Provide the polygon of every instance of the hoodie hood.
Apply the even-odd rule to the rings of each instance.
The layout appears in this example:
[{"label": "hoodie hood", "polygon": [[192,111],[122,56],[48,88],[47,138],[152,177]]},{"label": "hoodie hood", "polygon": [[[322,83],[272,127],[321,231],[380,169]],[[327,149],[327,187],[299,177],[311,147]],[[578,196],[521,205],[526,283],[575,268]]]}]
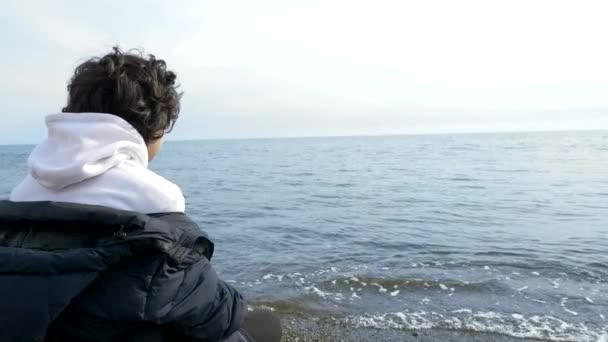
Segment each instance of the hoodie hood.
[{"label": "hoodie hood", "polygon": [[61,113],[47,116],[48,137],[34,149],[28,160],[28,166],[30,174],[40,185],[52,190],[60,190],[69,186],[100,175],[119,164],[127,161],[135,163],[144,168],[148,167],[148,153],[146,144],[142,137],[133,126],[123,119],[115,115],[99,113]]}]

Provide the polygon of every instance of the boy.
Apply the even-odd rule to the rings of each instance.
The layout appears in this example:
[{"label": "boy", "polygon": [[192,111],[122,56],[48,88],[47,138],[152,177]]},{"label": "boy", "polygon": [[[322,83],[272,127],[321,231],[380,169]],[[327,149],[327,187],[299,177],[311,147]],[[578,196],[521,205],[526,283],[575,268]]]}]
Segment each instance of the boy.
[{"label": "boy", "polygon": [[280,341],[280,325],[277,319],[267,313],[249,313],[244,299],[236,290],[219,279],[209,262],[213,254],[213,243],[185,214],[184,196],[176,185],[150,171],[147,167],[162,146],[164,134],[170,131],[178,118],[181,96],[175,84],[176,75],[167,69],[164,61],[137,53],[125,53],[116,48],[102,58],[93,58],[78,66],[68,86],[68,102],[62,113],[47,116],[48,138],[35,148],[28,160],[28,175],[11,193],[10,201],[0,201],[0,292],[4,298],[0,301],[0,341]]}]

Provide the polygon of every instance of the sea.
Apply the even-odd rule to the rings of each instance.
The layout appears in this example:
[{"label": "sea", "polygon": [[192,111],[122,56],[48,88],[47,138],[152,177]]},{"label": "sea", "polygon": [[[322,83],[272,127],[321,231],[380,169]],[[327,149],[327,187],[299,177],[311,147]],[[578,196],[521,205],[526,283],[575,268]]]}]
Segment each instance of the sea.
[{"label": "sea", "polygon": [[[296,331],[294,340],[304,340],[311,323],[347,332],[349,337],[334,340],[390,340],[420,340],[426,335],[428,341],[471,341],[608,341],[608,131],[478,134],[190,141],[167,143],[150,168],[181,186],[187,201],[187,212],[215,240],[216,250],[212,263],[224,280],[241,290],[253,307],[274,310]],[[26,159],[33,146],[1,146],[0,151],[0,197],[5,198],[26,172]]]}]

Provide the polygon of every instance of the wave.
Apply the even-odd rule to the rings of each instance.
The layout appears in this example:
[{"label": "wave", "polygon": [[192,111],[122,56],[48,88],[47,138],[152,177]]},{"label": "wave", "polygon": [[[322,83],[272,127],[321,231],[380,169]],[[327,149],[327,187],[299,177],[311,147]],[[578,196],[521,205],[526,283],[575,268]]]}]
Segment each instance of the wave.
[{"label": "wave", "polygon": [[283,300],[276,301],[259,301],[252,304],[253,309],[268,309],[275,312],[283,318],[296,318],[302,321],[323,321],[334,322],[344,326],[349,326],[356,329],[372,329],[396,331],[402,330],[407,331],[441,330],[460,332],[471,332],[493,334],[512,337],[557,342],[608,342],[608,327],[579,322],[571,322],[548,315],[525,315],[517,313],[501,313],[490,311],[476,311],[465,308],[453,310],[443,313],[423,311],[402,311],[383,313],[369,313],[353,315],[348,315],[323,309],[315,309],[297,301]]},{"label": "wave", "polygon": [[499,280],[473,281],[469,281],[448,279],[440,280],[416,278],[384,278],[368,276],[353,276],[349,277],[339,277],[319,283],[317,287],[324,290],[340,291],[357,290],[357,292],[369,292],[390,293],[394,294],[396,290],[402,291],[407,290],[411,295],[414,291],[431,289],[454,292],[456,288],[459,292],[473,292],[477,293],[490,292],[508,291],[509,287],[500,284]]},{"label": "wave", "polygon": [[592,327],[582,323],[572,323],[547,315],[539,315],[525,316],[517,313],[507,314],[492,312],[474,312],[469,309],[452,310],[449,314],[422,311],[410,312],[406,311],[378,314],[369,314],[352,316],[342,319],[346,323],[359,328],[417,330],[426,329],[438,329],[468,331],[499,334],[519,338],[528,338],[550,341],[603,342],[608,341],[608,332],[606,327]]},{"label": "wave", "polygon": [[[537,291],[549,290],[551,294],[558,295],[555,291],[557,282],[567,281],[572,282],[589,281],[599,285],[608,282],[603,264],[591,264],[584,268],[566,270],[545,262],[539,269],[525,263],[514,262],[501,264],[498,268],[494,262],[491,267],[477,262],[461,264],[455,263],[447,265],[436,263],[413,263],[409,265],[414,271],[410,275],[388,277],[375,274],[391,272],[391,268],[385,267],[375,270],[369,269],[363,265],[359,268],[355,267],[347,268],[332,267],[308,273],[269,273],[256,280],[245,282],[234,282],[246,287],[257,287],[263,284],[273,287],[280,283],[282,288],[299,291],[303,289],[305,294],[315,294],[325,299],[335,298],[340,299],[352,293],[361,294],[397,295],[408,292],[411,296],[417,292],[431,290],[464,293],[511,295],[521,292],[521,288],[535,285]],[[471,277],[455,279],[443,276],[446,268],[465,269],[471,273]],[[439,267],[437,272],[430,272],[435,267]],[[538,287],[539,280],[544,287]],[[571,298],[576,294],[567,293]]]}]

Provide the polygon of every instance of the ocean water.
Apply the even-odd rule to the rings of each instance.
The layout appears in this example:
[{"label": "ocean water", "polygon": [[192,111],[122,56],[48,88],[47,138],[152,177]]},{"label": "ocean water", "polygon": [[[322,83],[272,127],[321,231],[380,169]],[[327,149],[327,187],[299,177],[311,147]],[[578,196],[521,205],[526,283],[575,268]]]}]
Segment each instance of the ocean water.
[{"label": "ocean water", "polygon": [[[443,330],[484,332],[496,336],[553,341],[608,341],[608,131],[578,132],[327,138],[173,142],[167,144],[151,168],[181,186],[187,200],[187,211],[217,243],[213,262],[223,277],[240,289],[255,305],[270,307],[281,314],[311,320],[326,319],[354,329],[379,329],[388,331]],[[25,172],[25,161],[31,148],[27,146],[0,146],[0,195],[5,197]]]}]

